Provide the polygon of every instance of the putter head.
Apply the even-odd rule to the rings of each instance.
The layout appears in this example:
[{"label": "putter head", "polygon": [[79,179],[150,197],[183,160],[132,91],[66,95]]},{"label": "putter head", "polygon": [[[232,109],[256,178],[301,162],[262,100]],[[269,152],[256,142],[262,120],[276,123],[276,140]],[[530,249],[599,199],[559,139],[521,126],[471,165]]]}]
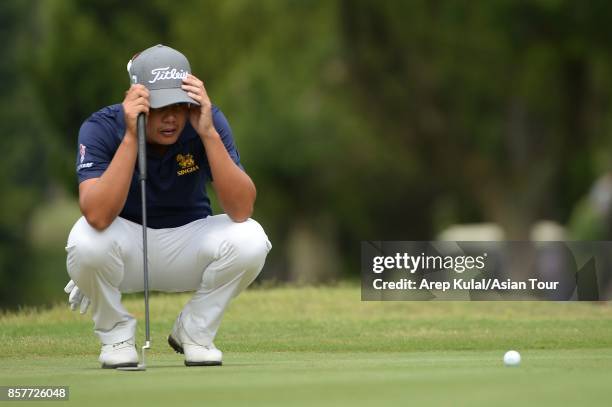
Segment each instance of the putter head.
[{"label": "putter head", "polygon": [[150,349],[150,341],[146,341],[144,345],[143,345],[141,349],[142,355],[142,363],[139,363],[137,366],[133,367],[120,367],[116,368],[116,370],[127,371],[146,371],[145,355],[145,351],[146,349]]}]

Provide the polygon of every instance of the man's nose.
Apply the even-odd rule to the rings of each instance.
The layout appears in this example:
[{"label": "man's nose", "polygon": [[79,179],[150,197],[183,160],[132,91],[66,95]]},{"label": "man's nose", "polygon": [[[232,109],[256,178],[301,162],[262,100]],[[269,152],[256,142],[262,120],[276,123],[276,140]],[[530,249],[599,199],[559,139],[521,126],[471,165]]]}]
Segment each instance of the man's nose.
[{"label": "man's nose", "polygon": [[167,119],[172,120],[176,120],[181,109],[180,105],[176,104],[177,105],[171,105],[165,108],[163,112],[162,118],[165,120]]},{"label": "man's nose", "polygon": [[175,121],[177,117],[177,114],[176,109],[167,109],[162,116],[162,120],[165,121]]}]

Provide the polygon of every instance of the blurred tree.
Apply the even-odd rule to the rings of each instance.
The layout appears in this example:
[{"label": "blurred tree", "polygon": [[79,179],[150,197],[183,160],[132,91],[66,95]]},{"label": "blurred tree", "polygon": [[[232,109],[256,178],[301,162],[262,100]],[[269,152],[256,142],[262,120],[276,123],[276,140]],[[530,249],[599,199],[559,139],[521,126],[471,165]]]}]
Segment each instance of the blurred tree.
[{"label": "blurred tree", "polygon": [[[324,269],[319,275],[337,275],[338,238],[339,234],[353,235],[364,224],[375,225],[375,219],[362,215],[372,200],[355,171],[367,174],[378,159],[373,132],[366,130],[368,124],[355,118],[347,108],[345,69],[337,31],[337,6],[333,3],[276,2],[185,2],[180,10],[189,9],[189,13],[174,12],[162,2],[147,2],[146,13],[141,13],[142,5],[132,3],[125,7],[108,8],[106,3],[81,3],[73,1],[49,1],[42,13],[48,31],[38,53],[35,79],[49,109],[48,121],[57,129],[69,151],[74,148],[79,125],[91,112],[104,105],[120,101],[127,82],[124,65],[134,52],[161,41],[179,49],[188,56],[195,73],[204,79],[213,101],[223,109],[232,124],[244,163],[258,185],[260,198],[256,215],[269,231],[276,248],[268,270],[280,279],[292,275],[292,255],[287,253],[290,247],[306,247],[300,244],[292,244],[293,236],[310,236],[320,243],[313,248],[329,247],[330,258],[319,262]],[[60,172],[68,185],[74,185],[72,158],[65,160]],[[320,253],[306,253],[297,257],[320,257]],[[70,43],[70,52],[64,52],[64,44]]]},{"label": "blurred tree", "polygon": [[[361,1],[343,1],[342,15],[344,42],[349,56],[351,77],[360,90],[361,113],[369,115],[383,130],[383,142],[397,145],[397,156],[410,153],[420,161],[416,166],[426,171],[425,182],[436,184],[435,191],[446,191],[435,200],[468,195],[477,206],[477,216],[467,220],[487,219],[501,223],[511,238],[526,238],[531,222],[542,217],[566,221],[573,204],[586,189],[595,169],[589,159],[606,134],[606,116],[610,112],[609,89],[610,66],[607,50],[612,34],[608,21],[612,8],[609,2],[538,1],[530,2],[501,1],[472,4],[453,1],[388,1],[380,3]],[[461,200],[453,199],[457,214],[469,210]]]},{"label": "blurred tree", "polygon": [[40,104],[29,80],[25,61],[33,39],[33,28],[29,13],[29,4],[15,0],[0,2],[0,38],[6,39],[0,52],[0,76],[3,80],[3,85],[0,89],[0,120],[2,131],[0,146],[3,156],[0,162],[0,258],[0,307],[22,303],[28,287],[32,282],[33,269],[31,259],[32,250],[28,240],[28,219],[43,197],[44,186],[47,180],[48,147],[53,145],[53,141],[47,138],[41,120]]},{"label": "blurred tree", "polygon": [[64,149],[71,151],[70,159],[64,154],[63,159],[55,162],[54,173],[76,193],[76,179],[72,157],[76,156],[76,141],[80,125],[89,115],[104,106],[120,102],[130,82],[125,68],[132,55],[156,43],[169,42],[169,27],[177,7],[168,7],[169,2],[144,0],[126,2],[115,0],[80,2],[72,0],[49,0],[40,3],[38,10],[38,23],[44,33],[30,59],[32,76],[45,109],[45,120],[55,132]]},{"label": "blurred tree", "polygon": [[[156,43],[165,43],[183,51],[189,57],[195,74],[203,78],[213,101],[226,113],[233,128],[243,162],[259,188],[255,217],[265,226],[275,247],[265,270],[269,277],[309,280],[309,273],[318,279],[337,276],[339,269],[357,271],[359,239],[429,239],[441,228],[456,222],[495,221],[504,226],[510,238],[524,238],[534,220],[545,217],[565,223],[573,207],[598,173],[611,169],[612,145],[606,136],[610,130],[612,66],[607,48],[612,36],[607,20],[612,16],[612,5],[602,0],[587,2],[539,0],[525,3],[508,0],[473,3],[452,1],[344,0],[311,2],[266,0],[186,1],[177,4],[161,0],[122,2],[118,0],[45,0],[27,4],[9,0],[0,6],[2,37],[10,40],[2,51],[1,73],[11,78],[1,90],[4,133],[16,135],[2,140],[8,158],[0,163],[3,174],[0,262],[4,281],[12,280],[17,261],[27,270],[28,246],[23,224],[52,180],[59,180],[76,195],[74,164],[78,128],[85,118],[100,107],[121,101],[128,82],[125,65],[132,54]],[[46,169],[32,173],[30,159]]]}]

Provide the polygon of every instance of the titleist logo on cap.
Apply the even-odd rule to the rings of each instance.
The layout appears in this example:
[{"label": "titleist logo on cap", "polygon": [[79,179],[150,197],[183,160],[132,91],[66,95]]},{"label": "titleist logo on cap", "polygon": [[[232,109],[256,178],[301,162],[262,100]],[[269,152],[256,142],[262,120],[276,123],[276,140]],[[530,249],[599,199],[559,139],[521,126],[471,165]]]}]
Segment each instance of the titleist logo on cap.
[{"label": "titleist logo on cap", "polygon": [[188,71],[181,70],[179,71],[174,68],[170,70],[170,67],[166,67],[162,68],[157,68],[152,70],[151,73],[155,77],[147,82],[151,83],[155,83],[159,80],[178,79],[182,79],[186,78],[189,73]]}]

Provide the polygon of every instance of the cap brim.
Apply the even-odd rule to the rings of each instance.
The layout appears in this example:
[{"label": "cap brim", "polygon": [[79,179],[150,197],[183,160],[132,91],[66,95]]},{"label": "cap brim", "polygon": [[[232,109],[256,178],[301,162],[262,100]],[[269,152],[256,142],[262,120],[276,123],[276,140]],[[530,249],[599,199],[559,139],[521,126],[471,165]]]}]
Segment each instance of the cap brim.
[{"label": "cap brim", "polygon": [[193,99],[188,96],[186,92],[181,89],[177,88],[171,88],[167,89],[161,89],[149,90],[150,98],[150,108],[159,108],[170,105],[178,103],[188,103],[196,105],[201,105]]}]

